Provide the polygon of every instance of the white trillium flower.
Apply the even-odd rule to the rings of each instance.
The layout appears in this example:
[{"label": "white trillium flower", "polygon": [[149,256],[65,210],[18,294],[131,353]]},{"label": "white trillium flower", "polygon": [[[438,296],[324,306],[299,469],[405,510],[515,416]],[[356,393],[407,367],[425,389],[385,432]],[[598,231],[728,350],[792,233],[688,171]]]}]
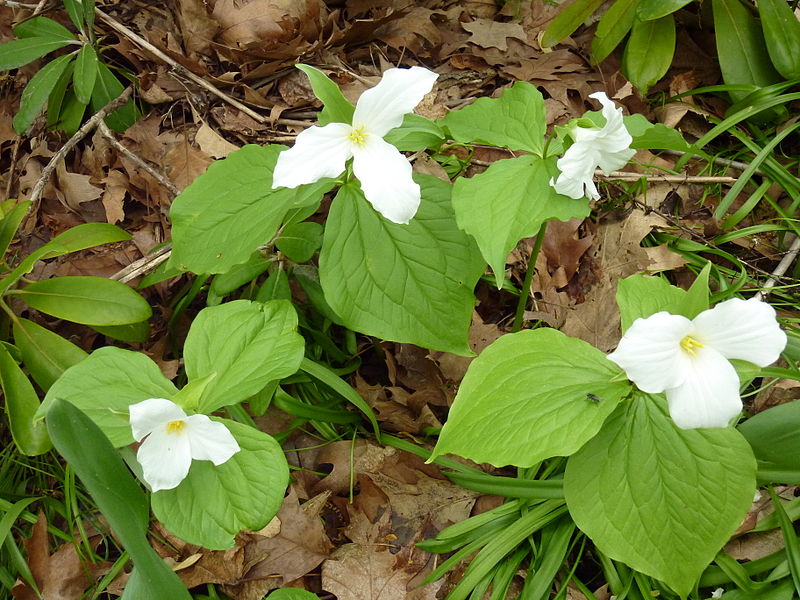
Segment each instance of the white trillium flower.
[{"label": "white trillium flower", "polygon": [[755,298],[744,300],[735,298],[723,302],[691,319],[661,311],[646,318],[636,319],[624,335],[615,351],[608,355],[609,359],[621,367],[638,388],[647,393],[665,392],[671,417],[680,428],[725,427],[742,409],[739,378],[729,359],[739,359],[764,367],[776,361],[786,344],[787,338],[777,323],[774,310],[770,305]]},{"label": "white trillium flower", "polygon": [[625,127],[621,108],[617,108],[604,92],[595,92],[588,97],[598,99],[602,106],[602,114],[607,121],[602,128],[574,127],[570,133],[575,142],[556,163],[561,173],[555,181],[551,180],[550,184],[558,193],[577,199],[587,196],[595,200],[599,199],[600,195],[593,181],[595,170],[598,166],[606,175],[625,166],[636,152],[631,147],[632,137]]},{"label": "white trillium flower", "polygon": [[151,398],[130,406],[130,421],[134,438],[138,442],[142,442],[137,453],[137,459],[143,469],[143,476],[153,492],[175,488],[188,474],[192,460],[209,460],[219,467],[241,449],[225,424],[213,421],[205,415],[199,414],[189,416],[176,404],[169,400],[161,398]]},{"label": "white trillium flower", "polygon": [[394,223],[407,224],[416,213],[420,202],[420,187],[412,180],[412,168],[405,156],[382,138],[391,130],[401,125],[405,114],[412,112],[414,108],[432,88],[438,74],[421,67],[388,69],[376,86],[364,92],[357,101],[351,124],[334,122],[321,127],[315,125],[299,134],[294,146],[279,155],[273,174],[273,189],[279,187],[293,188],[329,177],[334,178],[342,173],[348,160],[353,158],[353,172],[360,182],[365,197],[378,212]]}]

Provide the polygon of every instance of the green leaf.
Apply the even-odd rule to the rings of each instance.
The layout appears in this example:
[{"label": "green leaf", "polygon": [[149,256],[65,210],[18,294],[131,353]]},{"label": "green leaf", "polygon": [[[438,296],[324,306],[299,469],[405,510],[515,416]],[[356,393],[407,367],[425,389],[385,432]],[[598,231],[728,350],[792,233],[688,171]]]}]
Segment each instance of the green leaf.
[{"label": "green leaf", "polygon": [[570,512],[576,523],[607,556],[666,583],[685,598],[705,568],[739,525],[751,504],[755,487],[755,461],[747,443],[737,430],[729,428],[680,430],[667,415],[664,397],[643,395],[623,405],[611,416],[599,434],[568,460],[564,483],[564,490]]},{"label": "green leaf", "polygon": [[239,288],[255,279],[269,268],[270,263],[260,251],[256,251],[246,262],[235,265],[226,272],[215,276],[212,281],[209,291],[209,293],[221,297],[226,296]]},{"label": "green leaf", "polygon": [[456,226],[450,203],[450,185],[432,177],[418,176],[416,180],[422,188],[422,200],[416,217],[407,225],[392,223],[379,215],[367,202],[359,188],[351,184],[342,187],[333,201],[326,226],[320,258],[319,274],[327,303],[347,327],[366,334],[393,341],[414,343],[423,347],[468,355],[472,353],[466,340],[475,300],[472,291],[483,268],[474,244]]},{"label": "green leaf", "polygon": [[517,158],[496,161],[483,173],[470,178],[458,178],[453,188],[453,207],[459,227],[475,238],[483,256],[494,271],[498,288],[502,287],[506,260],[509,253],[521,239],[535,235],[545,221],[556,219],[565,220],[575,217],[586,217],[589,213],[588,199],[575,200],[559,194],[548,184],[560,174],[556,166],[556,156],[543,159],[536,156],[522,156]]},{"label": "green leaf", "polygon": [[[764,87],[779,81],[780,77],[772,66],[760,26],[750,11],[738,0],[712,0],[716,43],[718,58],[725,84],[743,84]],[[730,95],[736,101],[743,99],[750,92],[742,91],[730,91]]]},{"label": "green leaf", "polygon": [[756,458],[760,461],[771,463],[774,468],[789,470],[800,470],[800,437],[798,433],[800,429],[800,399],[773,407],[759,413],[739,425],[738,429],[751,446]]},{"label": "green leaf", "polygon": [[31,203],[30,201],[22,201],[11,209],[0,222],[0,257],[4,257],[8,248],[16,233],[20,224],[27,214]]},{"label": "green leaf", "polygon": [[223,419],[214,419],[225,424],[239,444],[241,450],[225,463],[216,467],[209,461],[193,461],[188,476],[175,489],[158,491],[152,495],[152,506],[154,514],[167,529],[187,542],[211,549],[225,549],[234,546],[234,536],[243,529],[258,530],[264,527],[279,510],[289,478],[288,466],[281,447],[272,437],[251,427]]},{"label": "green leaf", "polygon": [[449,130],[452,137],[455,141],[463,143],[480,143],[528,152],[537,155],[542,155],[546,130],[545,110],[543,97],[536,87],[526,82],[517,82],[512,87],[505,90],[499,98],[481,98],[461,109],[450,112],[447,116],[440,120],[440,124]]},{"label": "green leaf", "polygon": [[642,148],[651,150],[664,149],[688,152],[692,146],[685,140],[679,131],[660,123],[652,123],[639,113],[623,117],[624,124],[633,139],[630,147],[636,149]]},{"label": "green leaf", "polygon": [[275,242],[277,248],[291,260],[299,263],[308,262],[322,245],[323,232],[323,228],[319,223],[311,222],[302,222],[284,227],[279,238]]},{"label": "green leaf", "polygon": [[260,146],[246,145],[210,166],[206,173],[199,176],[173,201],[170,213],[173,229],[173,249],[169,264],[196,273],[224,273],[237,264],[247,261],[257,247],[271,241],[287,211],[317,203],[332,186],[332,181],[326,180],[294,189],[280,188],[272,190],[272,173],[279,153],[287,148],[279,145]]},{"label": "green leaf", "polygon": [[[97,62],[97,78],[91,94],[91,108],[95,113],[122,94],[124,87],[117,78],[103,62]],[[132,99],[125,104],[108,115],[104,119],[109,128],[119,133],[123,132],[134,123],[141,116],[141,112]]]},{"label": "green leaf", "polygon": [[497,466],[513,465],[527,468],[548,457],[571,455],[595,435],[620,401],[630,393],[631,385],[626,381],[611,381],[621,372],[603,353],[582,340],[568,337],[556,330],[542,328],[505,335],[486,348],[471,364],[463,380],[431,458],[447,453],[453,453],[480,463],[487,462]]},{"label": "green leaf", "polygon": [[32,37],[11,41],[0,45],[0,71],[6,71],[17,68],[33,61],[57,49],[64,47],[70,43],[67,39],[49,37]]},{"label": "green leaf", "polygon": [[179,391],[162,373],[158,366],[146,355],[109,346],[98,349],[86,358],[69,369],[51,386],[35,417],[40,418],[48,415],[51,406],[57,398],[67,401],[82,410],[97,424],[116,447],[124,446],[133,442],[128,412],[128,406],[150,398],[172,398]]},{"label": "green leaf", "polygon": [[548,25],[541,38],[540,43],[543,48],[550,47],[561,41],[570,35],[581,25],[585,22],[588,18],[603,2],[603,0],[577,0],[560,11],[554,20]]},{"label": "green leaf", "polygon": [[647,276],[636,274],[620,280],[618,284],[616,298],[620,311],[622,332],[624,333],[637,318],[646,318],[658,312],[664,311],[674,314],[681,314],[680,310],[687,296],[687,291],[670,284],[667,280],[660,276]]},{"label": "green leaf", "polygon": [[190,381],[216,373],[216,378],[210,383],[203,396],[198,412],[209,413],[221,407],[241,402],[261,390],[269,381],[289,376],[297,371],[303,356],[304,340],[297,332],[297,314],[289,302],[277,300],[263,304],[240,299],[219,306],[202,309],[192,324],[184,348],[184,357],[187,375]]},{"label": "green leaf", "polygon": [[[136,598],[169,598],[173,600],[190,600],[190,595],[178,577],[154,551],[146,536],[149,517],[147,498],[109,441],[90,419],[82,412],[67,402],[56,400],[53,405],[47,421],[48,430],[56,448],[73,468],[119,540],[133,561],[135,567],[123,597],[129,600]],[[138,589],[139,595],[133,594],[133,587]]]},{"label": "green leaf", "polygon": [[80,31],[83,27],[83,8],[80,0],[63,0],[64,7],[74,26]]},{"label": "green leaf", "polygon": [[595,35],[592,40],[591,50],[592,60],[596,64],[604,60],[619,44],[631,29],[636,17],[636,8],[642,0],[617,0],[606,12],[598,23]]},{"label": "green leaf", "polygon": [[124,325],[144,321],[152,317],[152,310],[148,302],[132,289],[126,285],[116,281],[99,277],[85,276],[59,277],[33,283],[13,292],[30,306],[49,315],[82,324],[103,326]]},{"label": "green leaf", "polygon": [[292,300],[292,294],[286,273],[282,268],[270,273],[257,292],[255,299],[260,302],[266,302],[272,300]]},{"label": "green leaf", "polygon": [[639,90],[645,95],[649,88],[663,77],[671,65],[675,49],[675,41],[676,37],[674,17],[670,14],[660,18],[647,21],[635,20],[632,26],[630,36],[625,49],[622,62],[622,71],[626,78]]},{"label": "green leaf", "polygon": [[318,116],[318,123],[323,126],[331,122],[340,122],[351,124],[355,107],[344,97],[339,87],[321,71],[311,66],[299,63],[296,67],[305,73],[308,77],[315,95],[325,106]]},{"label": "green leaf", "polygon": [[75,96],[81,104],[89,104],[97,76],[98,70],[98,59],[97,54],[91,45],[85,44],[77,54],[73,76]]},{"label": "green leaf", "polygon": [[661,18],[673,13],[694,0],[641,0],[636,13],[637,17],[642,21],[647,21]]},{"label": "green leaf", "polygon": [[789,79],[800,77],[800,22],[789,5],[785,0],[759,0],[758,6],[764,38],[769,56],[774,67],[784,78]]},{"label": "green leaf", "polygon": [[320,600],[317,595],[305,590],[296,588],[285,588],[274,591],[268,595],[266,600]]},{"label": "green leaf", "polygon": [[[14,130],[20,135],[24,134],[38,115],[57,83],[62,74],[72,59],[72,55],[64,55],[53,60],[46,65],[33,76],[24,89],[21,97],[19,110],[13,120]],[[29,40],[19,40],[20,42]]]},{"label": "green leaf", "polygon": [[82,349],[55,333],[33,322],[23,318],[17,318],[13,323],[14,342],[19,349],[26,368],[36,383],[46,392],[61,375],[70,367],[76,364],[89,355]]},{"label": "green leaf", "polygon": [[34,423],[33,417],[40,405],[39,399],[31,383],[8,352],[5,347],[0,346],[0,383],[3,389],[5,409],[13,440],[21,453],[30,456],[39,455],[48,451],[52,446],[45,426],[43,422]]},{"label": "green leaf", "polygon": [[66,28],[54,20],[44,16],[35,16],[13,27],[12,30],[15,35],[20,38],[48,38],[52,40],[75,40],[76,36]]},{"label": "green leaf", "polygon": [[404,116],[402,125],[390,131],[384,136],[384,140],[390,143],[402,151],[409,151],[414,152],[429,148],[437,148],[441,145],[445,138],[444,132],[437,124],[419,115],[409,113]]},{"label": "green leaf", "polygon": [[94,25],[95,11],[95,0],[81,0],[83,11],[84,20],[86,24],[86,30],[91,31]]},{"label": "green leaf", "polygon": [[143,343],[149,340],[150,334],[150,323],[146,320],[134,323],[119,325],[106,325],[108,326],[92,325],[91,327],[100,333],[113,339],[131,343]]}]

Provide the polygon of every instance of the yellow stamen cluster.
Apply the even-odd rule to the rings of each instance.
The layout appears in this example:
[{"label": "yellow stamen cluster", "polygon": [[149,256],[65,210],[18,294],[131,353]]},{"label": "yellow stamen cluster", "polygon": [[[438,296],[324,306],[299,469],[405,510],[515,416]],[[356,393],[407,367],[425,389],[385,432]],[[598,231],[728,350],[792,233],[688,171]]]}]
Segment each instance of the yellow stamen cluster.
[{"label": "yellow stamen cluster", "polygon": [[167,432],[171,434],[176,433],[180,433],[185,425],[185,421],[181,420],[174,420],[167,423]]},{"label": "yellow stamen cluster", "polygon": [[687,335],[680,342],[680,347],[685,351],[692,356],[696,356],[696,348],[702,348],[704,345],[692,337]]},{"label": "yellow stamen cluster", "polygon": [[365,126],[361,126],[353,129],[348,136],[351,141],[360,146],[364,146],[368,135],[365,131]]}]

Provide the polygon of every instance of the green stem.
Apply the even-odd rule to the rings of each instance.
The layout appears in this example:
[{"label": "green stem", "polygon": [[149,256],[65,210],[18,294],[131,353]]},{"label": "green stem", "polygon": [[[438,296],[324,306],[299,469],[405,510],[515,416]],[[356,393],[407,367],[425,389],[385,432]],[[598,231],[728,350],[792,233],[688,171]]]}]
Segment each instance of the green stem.
[{"label": "green stem", "polygon": [[522,326],[524,313],[530,293],[530,287],[533,275],[535,271],[537,261],[545,235],[547,226],[547,220],[541,226],[536,238],[528,264],[526,273],[519,299],[512,328],[512,332],[516,332],[520,330]]}]

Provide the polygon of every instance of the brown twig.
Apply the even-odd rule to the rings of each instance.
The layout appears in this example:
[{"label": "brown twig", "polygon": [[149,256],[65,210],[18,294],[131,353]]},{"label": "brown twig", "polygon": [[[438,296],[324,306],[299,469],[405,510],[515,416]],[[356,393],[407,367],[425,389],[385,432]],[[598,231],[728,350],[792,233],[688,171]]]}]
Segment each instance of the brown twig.
[{"label": "brown twig", "polygon": [[16,8],[28,10],[36,10],[39,4],[31,4],[18,2],[11,0],[0,0],[0,6],[4,5],[12,8]]},{"label": "brown twig", "polygon": [[18,158],[20,143],[21,145],[21,137],[17,136],[14,143],[10,165],[8,172],[9,174],[5,189],[4,200],[6,200],[10,198],[14,180],[15,179],[14,175],[16,170],[16,166]]},{"label": "brown twig", "polygon": [[595,174],[599,177],[606,180],[629,181],[637,181],[643,178],[649,182],[686,183],[705,183],[734,184],[738,179],[734,177],[722,176],[701,176],[679,175],[646,175],[633,172],[627,172],[615,171],[606,176],[602,171],[597,170]]},{"label": "brown twig", "polygon": [[772,272],[758,293],[761,300],[765,300],[779,279],[785,274],[800,252],[800,237],[795,237],[788,250],[779,263]]},{"label": "brown twig", "polygon": [[159,249],[133,262],[110,277],[110,279],[116,280],[125,283],[137,277],[148,273],[170,258],[171,254],[171,243],[167,243]]}]

